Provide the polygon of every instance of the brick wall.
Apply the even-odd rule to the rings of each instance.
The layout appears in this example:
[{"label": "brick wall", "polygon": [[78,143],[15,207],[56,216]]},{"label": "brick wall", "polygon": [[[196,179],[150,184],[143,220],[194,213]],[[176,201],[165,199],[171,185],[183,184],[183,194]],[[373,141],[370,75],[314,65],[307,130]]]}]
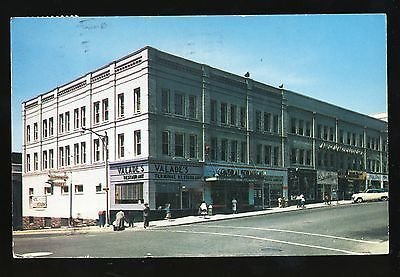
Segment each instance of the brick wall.
[{"label": "brick wall", "polygon": [[[57,228],[69,226],[68,225],[69,220],[67,218],[51,217],[34,217],[24,216],[22,220],[23,229],[32,229],[53,228]],[[97,224],[97,221],[94,219],[74,219],[74,222],[75,226],[92,226]]]}]

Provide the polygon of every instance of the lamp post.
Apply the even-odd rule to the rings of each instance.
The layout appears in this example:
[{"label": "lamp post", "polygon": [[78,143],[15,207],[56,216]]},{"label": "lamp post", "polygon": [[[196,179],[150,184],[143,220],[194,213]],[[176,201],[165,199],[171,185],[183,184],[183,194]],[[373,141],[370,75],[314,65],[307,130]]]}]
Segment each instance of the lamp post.
[{"label": "lamp post", "polygon": [[105,131],[105,135],[102,135],[93,130],[89,128],[82,127],[81,133],[83,133],[86,131],[93,133],[99,137],[105,150],[105,166],[106,182],[106,186],[103,190],[107,191],[106,192],[106,222],[108,226],[110,224],[109,215],[109,206],[108,201],[109,203],[109,197],[108,193],[109,189],[108,180],[108,140],[107,131]]}]

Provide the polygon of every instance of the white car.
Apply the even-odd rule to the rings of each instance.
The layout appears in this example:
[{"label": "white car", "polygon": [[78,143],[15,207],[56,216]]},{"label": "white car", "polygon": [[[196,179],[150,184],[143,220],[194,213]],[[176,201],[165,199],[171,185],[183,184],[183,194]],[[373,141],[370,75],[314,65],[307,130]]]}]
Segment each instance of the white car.
[{"label": "white car", "polygon": [[353,194],[352,197],[353,202],[356,203],[356,202],[359,203],[366,201],[375,201],[380,200],[385,201],[389,198],[387,190],[378,188],[376,189],[368,189],[363,192]]}]

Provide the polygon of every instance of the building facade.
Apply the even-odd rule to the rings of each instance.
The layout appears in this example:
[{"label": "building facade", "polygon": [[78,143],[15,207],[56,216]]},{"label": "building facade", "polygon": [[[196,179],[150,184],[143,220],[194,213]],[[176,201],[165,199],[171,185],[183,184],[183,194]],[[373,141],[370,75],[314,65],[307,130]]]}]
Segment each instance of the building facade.
[{"label": "building facade", "polygon": [[347,199],[352,192],[371,186],[387,187],[387,123],[283,89],[274,87],[169,54],[150,47],[144,47],[136,52],[53,90],[23,103],[23,194],[24,228],[67,225],[69,218],[93,225],[99,211],[107,210],[112,223],[115,212],[122,209],[131,217],[139,218],[143,203],[147,202],[156,215],[168,204],[176,215],[194,213],[202,200],[213,204],[217,213],[230,210],[232,198],[237,198],[240,210],[261,209],[277,205],[277,199],[283,195],[286,199],[303,192],[309,201],[321,201],[323,192],[329,191]]},{"label": "building facade", "polygon": [[18,230],[22,229],[22,153],[12,152],[11,157],[12,188],[12,222],[13,230]]}]

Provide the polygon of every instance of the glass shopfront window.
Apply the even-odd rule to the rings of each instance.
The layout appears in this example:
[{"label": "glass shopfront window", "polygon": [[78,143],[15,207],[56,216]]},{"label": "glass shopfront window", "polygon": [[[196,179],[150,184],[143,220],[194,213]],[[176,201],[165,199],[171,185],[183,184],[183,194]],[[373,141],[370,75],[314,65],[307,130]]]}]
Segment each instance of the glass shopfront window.
[{"label": "glass shopfront window", "polygon": [[142,203],[143,201],[143,182],[138,183],[118,184],[115,185],[115,204],[135,204],[139,202],[139,199]]}]

